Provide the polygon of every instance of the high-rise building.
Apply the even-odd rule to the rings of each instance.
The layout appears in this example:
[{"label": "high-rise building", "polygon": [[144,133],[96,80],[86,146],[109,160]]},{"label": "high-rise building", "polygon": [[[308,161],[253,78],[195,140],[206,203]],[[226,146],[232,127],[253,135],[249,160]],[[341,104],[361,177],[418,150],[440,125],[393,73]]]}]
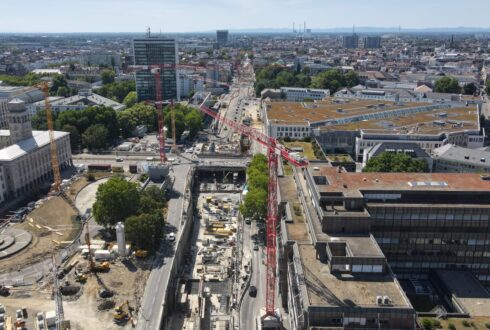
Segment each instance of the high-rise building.
[{"label": "high-rise building", "polygon": [[358,35],[354,33],[353,35],[343,37],[343,47],[346,48],[350,49],[354,49],[358,48],[359,40],[359,39]]},{"label": "high-rise building", "polygon": [[[180,100],[178,84],[177,64],[179,63],[177,45],[175,39],[156,37],[148,37],[146,38],[137,38],[133,40],[134,61],[135,65],[163,65],[161,73],[162,100]],[[150,100],[156,100],[155,76],[151,73],[151,67],[147,70],[138,70],[136,73],[136,89],[139,101]]]},{"label": "high-rise building", "polygon": [[218,47],[222,47],[226,45],[228,42],[228,30],[217,30],[216,35],[217,33],[217,41]]},{"label": "high-rise building", "polygon": [[364,38],[364,48],[367,49],[377,49],[381,48],[381,37],[377,36],[369,36]]}]

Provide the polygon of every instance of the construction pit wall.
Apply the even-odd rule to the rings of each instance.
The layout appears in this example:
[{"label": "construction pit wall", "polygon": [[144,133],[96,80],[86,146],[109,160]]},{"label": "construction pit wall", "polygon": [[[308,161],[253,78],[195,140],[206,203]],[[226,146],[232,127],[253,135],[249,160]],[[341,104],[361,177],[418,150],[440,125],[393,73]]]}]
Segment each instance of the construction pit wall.
[{"label": "construction pit wall", "polygon": [[232,321],[230,316],[230,309],[236,300],[233,284],[236,280],[234,271],[237,267],[235,257],[237,246],[238,210],[241,195],[237,193],[233,194],[221,193],[201,193],[197,200],[197,217],[195,221],[190,246],[180,284],[178,302],[180,312],[185,315],[184,324],[190,326],[200,325],[201,327],[208,328],[218,324],[226,324],[231,327]]}]

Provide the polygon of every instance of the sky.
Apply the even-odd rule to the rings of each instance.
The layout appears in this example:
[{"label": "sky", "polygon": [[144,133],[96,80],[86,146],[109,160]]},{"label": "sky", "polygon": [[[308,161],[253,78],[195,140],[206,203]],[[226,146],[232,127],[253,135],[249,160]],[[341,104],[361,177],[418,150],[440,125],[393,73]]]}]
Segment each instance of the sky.
[{"label": "sky", "polygon": [[490,0],[484,0],[249,0],[43,0],[0,0],[0,32],[144,32],[148,26],[154,31],[173,32],[199,32],[220,29],[292,28],[292,24],[296,21],[296,27],[306,21],[308,29],[335,28],[357,26],[417,28],[450,27],[490,27]]}]

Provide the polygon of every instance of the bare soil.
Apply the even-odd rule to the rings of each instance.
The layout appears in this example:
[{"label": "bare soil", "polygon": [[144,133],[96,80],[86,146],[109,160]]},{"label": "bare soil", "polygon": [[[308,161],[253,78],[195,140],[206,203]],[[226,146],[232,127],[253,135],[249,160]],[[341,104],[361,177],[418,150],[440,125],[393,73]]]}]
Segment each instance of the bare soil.
[{"label": "bare soil", "polygon": [[58,250],[60,242],[72,240],[80,228],[80,224],[76,219],[77,214],[73,208],[64,200],[60,197],[52,197],[28,215],[27,220],[20,224],[15,225],[15,228],[23,229],[31,233],[33,237],[30,245],[22,251],[8,258],[0,260],[0,268],[1,272],[9,272],[13,270],[18,270],[24,267],[37,262],[48,257]]}]

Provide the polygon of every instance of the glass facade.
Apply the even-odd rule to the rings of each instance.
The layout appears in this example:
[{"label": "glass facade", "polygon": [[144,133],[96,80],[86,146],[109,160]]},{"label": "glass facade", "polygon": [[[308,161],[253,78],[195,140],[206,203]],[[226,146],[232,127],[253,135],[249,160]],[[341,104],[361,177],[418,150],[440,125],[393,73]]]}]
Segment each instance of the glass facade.
[{"label": "glass facade", "polygon": [[[135,65],[165,65],[161,72],[162,100],[180,100],[178,88],[177,75],[178,53],[175,39],[157,38],[148,38],[134,39],[133,44],[134,57]],[[152,100],[156,100],[156,96],[155,79],[150,70],[141,70],[136,72],[136,87],[139,101]]]}]

